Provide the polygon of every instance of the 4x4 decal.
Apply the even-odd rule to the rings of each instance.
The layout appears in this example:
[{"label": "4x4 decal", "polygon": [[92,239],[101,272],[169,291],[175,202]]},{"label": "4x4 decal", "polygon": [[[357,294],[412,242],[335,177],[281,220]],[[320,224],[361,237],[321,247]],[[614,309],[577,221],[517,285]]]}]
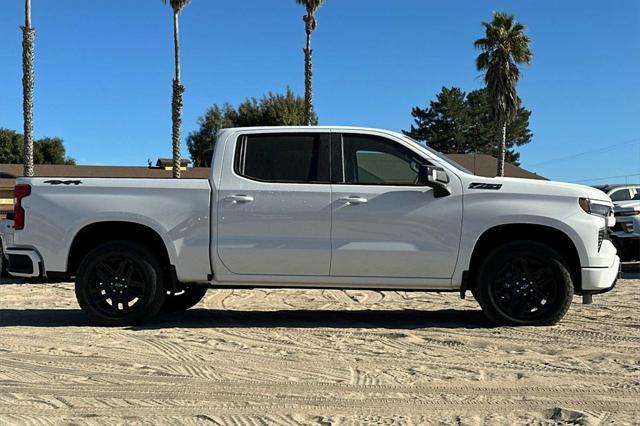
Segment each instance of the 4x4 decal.
[{"label": "4x4 decal", "polygon": [[502,184],[481,183],[472,183],[469,185],[469,189],[476,189],[495,190],[500,190],[502,186]]},{"label": "4x4 decal", "polygon": [[53,185],[62,185],[60,184],[67,185],[78,185],[82,183],[82,181],[80,180],[48,180],[43,182],[43,183],[47,183]]}]

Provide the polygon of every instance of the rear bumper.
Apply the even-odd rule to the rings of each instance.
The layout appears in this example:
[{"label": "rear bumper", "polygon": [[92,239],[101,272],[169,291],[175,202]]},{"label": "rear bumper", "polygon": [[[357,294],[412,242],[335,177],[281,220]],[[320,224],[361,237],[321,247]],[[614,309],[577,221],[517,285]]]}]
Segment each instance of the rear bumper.
[{"label": "rear bumper", "polygon": [[591,294],[607,292],[613,288],[619,275],[620,267],[620,258],[616,255],[611,266],[604,268],[600,267],[596,268],[581,268],[582,288],[583,294]]},{"label": "rear bumper", "polygon": [[5,255],[8,260],[7,272],[11,275],[17,277],[31,278],[36,277],[41,277],[43,272],[43,264],[39,254],[34,250],[8,247],[5,251]]}]

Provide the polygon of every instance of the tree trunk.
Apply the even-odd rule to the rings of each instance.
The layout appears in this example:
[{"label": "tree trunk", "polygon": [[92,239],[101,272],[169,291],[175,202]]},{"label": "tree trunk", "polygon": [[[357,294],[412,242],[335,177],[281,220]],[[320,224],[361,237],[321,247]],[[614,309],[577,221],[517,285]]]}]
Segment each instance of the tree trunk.
[{"label": "tree trunk", "polygon": [[503,120],[501,126],[501,137],[499,143],[499,154],[497,164],[497,170],[496,175],[502,177],[504,176],[505,161],[506,141],[506,121]]},{"label": "tree trunk", "polygon": [[180,140],[182,105],[182,96],[184,89],[180,82],[180,59],[179,36],[179,24],[178,13],[174,11],[174,50],[175,72],[175,76],[173,80],[172,91],[172,150],[173,162],[172,173],[174,178],[180,178],[181,174],[180,165],[181,161],[180,148]]},{"label": "tree trunk", "polygon": [[305,94],[304,117],[304,121],[306,125],[311,125],[313,108],[312,79],[312,56],[311,43],[312,23],[313,17],[307,14],[304,18],[306,26],[306,48],[304,49],[305,59]]},{"label": "tree trunk", "polygon": [[31,27],[31,5],[30,0],[25,0],[25,24],[22,28],[23,36],[23,76],[22,80],[23,86],[23,113],[24,135],[24,166],[23,171],[25,176],[34,176],[33,155],[33,103],[34,81],[34,61],[35,39],[35,32]]}]

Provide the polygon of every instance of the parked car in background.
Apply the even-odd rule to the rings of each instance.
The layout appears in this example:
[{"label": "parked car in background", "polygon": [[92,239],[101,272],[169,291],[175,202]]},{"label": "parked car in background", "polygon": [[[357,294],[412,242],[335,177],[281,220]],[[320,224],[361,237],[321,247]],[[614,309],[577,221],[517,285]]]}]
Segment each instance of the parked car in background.
[{"label": "parked car in background", "polygon": [[605,184],[603,185],[594,185],[594,188],[598,189],[606,193],[611,199],[615,206],[628,201],[637,201],[640,205],[640,184]]},{"label": "parked car in background", "polygon": [[614,214],[617,222],[611,231],[611,240],[618,249],[618,253],[622,261],[635,261],[640,260],[640,184],[610,184],[608,185],[598,185],[594,187],[603,191],[611,198],[614,203]]},{"label": "parked car in background", "polygon": [[618,276],[619,260],[607,229],[614,224],[613,204],[605,193],[587,186],[529,179],[480,177],[405,135],[382,130],[347,127],[302,127],[229,128],[218,132],[209,179],[18,178],[11,245],[6,247],[11,275],[75,278],[77,301],[95,322],[107,325],[137,324],[162,312],[188,309],[203,297],[207,288],[245,288],[274,287],[441,291],[472,292],[489,319],[499,324],[542,325],[556,324],[568,310],[575,293],[588,303],[593,295],[611,290]]}]

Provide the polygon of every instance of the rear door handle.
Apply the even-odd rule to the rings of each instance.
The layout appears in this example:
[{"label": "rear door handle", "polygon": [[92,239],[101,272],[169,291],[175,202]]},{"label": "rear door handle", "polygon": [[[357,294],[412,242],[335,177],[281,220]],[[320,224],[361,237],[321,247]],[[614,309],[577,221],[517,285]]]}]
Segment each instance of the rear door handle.
[{"label": "rear door handle", "polygon": [[240,203],[246,203],[251,202],[255,199],[252,196],[243,194],[239,194],[235,195],[229,196],[224,199],[225,201],[235,203],[233,204]]},{"label": "rear door handle", "polygon": [[367,203],[368,201],[367,199],[359,196],[351,196],[347,197],[339,198],[339,201],[343,202],[346,205],[358,205]]}]

